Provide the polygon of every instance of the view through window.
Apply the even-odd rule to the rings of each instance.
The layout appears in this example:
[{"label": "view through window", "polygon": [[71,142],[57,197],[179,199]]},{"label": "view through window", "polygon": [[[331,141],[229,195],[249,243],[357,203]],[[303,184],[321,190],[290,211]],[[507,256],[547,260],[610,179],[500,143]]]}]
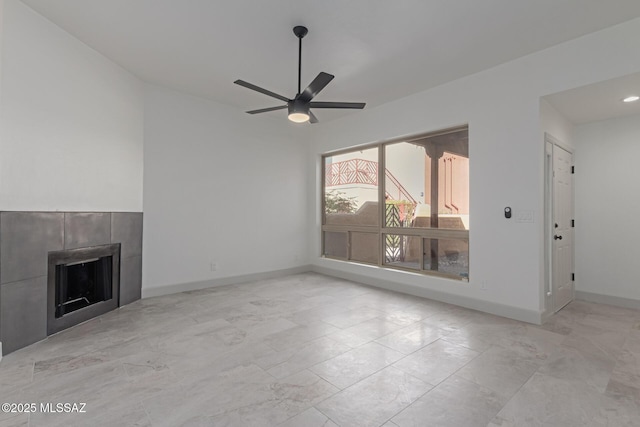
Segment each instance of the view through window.
[{"label": "view through window", "polygon": [[469,279],[469,174],[468,127],[439,132],[401,141],[385,143],[323,156],[323,255],[327,257],[438,275],[465,280]]}]

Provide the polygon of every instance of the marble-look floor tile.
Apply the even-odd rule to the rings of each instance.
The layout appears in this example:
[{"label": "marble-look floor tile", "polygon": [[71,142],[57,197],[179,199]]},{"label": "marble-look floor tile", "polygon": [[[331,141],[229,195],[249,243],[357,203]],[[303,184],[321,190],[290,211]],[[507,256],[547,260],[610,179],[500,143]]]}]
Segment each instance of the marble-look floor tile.
[{"label": "marble-look floor tile", "polygon": [[572,347],[564,346],[560,345],[551,354],[547,362],[538,371],[539,373],[569,380],[582,381],[603,393],[606,389],[615,366],[615,360],[603,354],[596,354],[589,352],[582,352]]},{"label": "marble-look floor tile", "polygon": [[385,346],[391,348],[404,354],[410,354],[428,345],[449,334],[450,332],[436,327],[427,325],[421,322],[417,322],[375,340],[376,342]]},{"label": "marble-look floor tile", "polygon": [[383,424],[399,412],[408,406],[433,387],[393,367],[388,367],[316,405],[317,409],[338,425],[351,427],[366,426],[378,426]]},{"label": "marble-look floor tile", "polygon": [[[84,402],[88,399],[97,400],[120,387],[127,379],[123,366],[119,361],[112,361],[86,367],[80,370],[70,371],[63,375],[57,375],[54,380],[44,378],[25,387],[22,398],[30,402],[48,402],[52,401],[67,402]],[[88,377],[92,380],[87,381]]]},{"label": "marble-look floor tile", "polygon": [[640,406],[640,387],[636,387],[635,385],[629,385],[629,380],[625,377],[620,375],[614,371],[612,377],[607,385],[606,391],[606,395],[610,396],[617,399],[622,399],[630,401],[636,406]]},{"label": "marble-look floor tile", "polygon": [[601,412],[606,418],[609,426],[632,427],[637,426],[640,419],[640,389],[629,390],[629,388],[612,380],[609,385],[604,395]]},{"label": "marble-look floor tile", "polygon": [[421,427],[425,426],[440,427],[471,427],[475,426],[484,427],[491,421],[506,402],[504,398],[493,391],[459,377],[453,375],[413,403],[391,420],[399,427]]},{"label": "marble-look floor tile", "polygon": [[152,427],[152,424],[140,402],[116,407],[103,407],[97,408],[89,404],[82,409],[86,412],[78,413],[48,413],[38,412],[30,415],[29,426],[55,427],[82,426],[90,425],[98,427],[105,426]]},{"label": "marble-look floor tile", "polygon": [[176,357],[170,354],[166,362],[173,374],[177,377],[180,384],[190,384],[200,380],[204,377],[212,378],[213,376],[222,372],[249,366],[266,357],[277,353],[265,344],[244,344],[221,350],[213,349],[213,351],[198,348],[196,343],[195,348],[188,357],[182,356]]},{"label": "marble-look floor tile", "polygon": [[29,357],[29,347],[25,348],[8,355],[4,356],[2,362],[0,362],[0,397],[3,397],[3,390],[4,392],[27,385],[32,381],[35,361],[33,357]]},{"label": "marble-look floor tile", "polygon": [[350,309],[362,308],[366,307],[387,313],[395,313],[403,311],[406,308],[414,303],[413,301],[393,292],[387,292],[375,290],[366,294],[343,300]]},{"label": "marble-look floor tile", "polygon": [[552,352],[565,340],[566,336],[528,325],[524,325],[517,322],[485,318],[464,327],[445,336],[443,340],[482,352],[497,345],[507,348],[519,353],[524,358],[540,363],[544,363]]},{"label": "marble-look floor tile", "polygon": [[329,419],[323,414],[313,407],[312,407],[279,425],[281,427],[339,427],[334,422]]},{"label": "marble-look floor tile", "polygon": [[384,318],[374,318],[345,329],[339,330],[327,336],[334,340],[347,345],[353,348],[363,345],[375,339],[389,334],[403,327]]},{"label": "marble-look floor tile", "polygon": [[268,400],[255,405],[247,406],[226,412],[211,419],[213,426],[274,426],[279,424],[295,415],[299,414],[337,392],[337,389],[317,376],[308,371],[304,371],[269,385],[271,394]]},{"label": "marble-look floor tile", "polygon": [[471,323],[477,316],[476,312],[471,310],[467,310],[456,307],[451,308],[424,319],[423,321],[427,326],[434,327],[452,332],[460,329],[466,325]]},{"label": "marble-look floor tile", "polygon": [[340,280],[333,283],[334,286],[330,289],[327,290],[327,294],[332,296],[338,299],[344,300],[349,298],[362,296],[375,291],[371,288],[367,286],[363,285],[354,284],[345,280]]},{"label": "marble-look floor tile", "polygon": [[318,306],[311,308],[304,308],[285,315],[284,317],[300,325],[315,323],[319,322],[326,318],[343,313],[349,309],[342,301],[338,301],[335,303]]},{"label": "marble-look floor tile", "polygon": [[6,414],[7,418],[0,417],[0,427],[29,427],[29,414]]},{"label": "marble-look floor tile", "polygon": [[479,353],[464,347],[449,343],[445,341],[438,340],[395,363],[394,367],[402,370],[427,383],[434,385],[438,384],[473,360],[478,357]]},{"label": "marble-look floor tile", "polygon": [[403,357],[403,354],[376,343],[369,343],[311,367],[310,370],[317,374],[334,385],[341,389],[345,388],[388,366]]},{"label": "marble-look floor tile", "polygon": [[141,403],[134,403],[128,406],[119,408],[116,410],[108,409],[102,414],[95,417],[91,416],[91,425],[97,427],[121,426],[134,427],[152,427],[151,421]]},{"label": "marble-look floor tile", "polygon": [[508,399],[534,374],[539,367],[539,365],[527,359],[519,358],[517,352],[497,346],[491,348],[480,355],[457,372],[457,375],[494,391]]},{"label": "marble-look floor tile", "polygon": [[166,390],[142,402],[154,425],[179,425],[203,418],[212,417],[231,411],[268,401],[272,394],[269,389],[269,385],[274,381],[273,377],[255,365],[246,365],[233,368],[225,371],[210,373],[202,370],[199,377],[186,381],[181,382],[181,390]]},{"label": "marble-look floor tile", "polygon": [[601,425],[638,427],[640,409],[640,311],[574,301],[539,327],[434,301],[403,295],[317,274],[309,273],[139,300],[5,356],[0,363],[0,402],[87,402],[87,414],[33,414],[29,416],[0,412],[0,425],[57,427],[70,425],[207,426],[358,426],[438,425],[541,426]]},{"label": "marble-look floor tile", "polygon": [[564,335],[540,329],[531,325],[513,324],[514,326],[508,329],[506,334],[496,341],[497,344],[514,351],[524,358],[540,364],[545,363],[550,356],[566,339]]},{"label": "marble-look floor tile", "polygon": [[603,397],[594,389],[580,382],[552,377],[541,374],[535,374],[531,378],[504,407],[492,421],[494,426],[507,427],[527,427],[532,426],[565,427],[608,426],[607,418],[601,411]]},{"label": "marble-look floor tile", "polygon": [[[0,390],[0,404],[4,403],[15,404],[22,402],[21,398],[22,394],[21,390],[15,390],[10,393],[2,393]],[[8,423],[12,420],[11,422],[19,422],[18,418],[24,417],[28,424],[28,414],[23,414],[15,412],[8,412],[0,411],[0,426],[3,426],[5,422]],[[4,394],[8,397],[3,397]]]},{"label": "marble-look floor tile", "polygon": [[625,343],[628,332],[613,328],[611,329],[577,324],[573,326],[573,330],[568,334],[563,342],[564,345],[573,347],[579,350],[596,354],[600,354],[614,358],[618,357]]},{"label": "marble-look floor tile", "polygon": [[296,415],[337,392],[336,388],[309,371],[304,371],[281,380],[276,380],[255,366],[248,366],[231,370],[203,380],[190,386],[181,394],[169,394],[159,395],[144,402],[145,407],[154,425],[230,425],[253,426],[276,425]]},{"label": "marble-look floor tile", "polygon": [[415,312],[410,312],[406,309],[402,309],[402,310],[394,312],[388,312],[384,315],[384,319],[401,327],[405,327],[424,319],[424,318],[428,316],[421,313]]},{"label": "marble-look floor tile", "polygon": [[628,338],[622,350],[616,359],[616,363],[611,378],[612,380],[629,387],[640,389],[640,334],[631,334]]},{"label": "marble-look floor tile", "polygon": [[510,335],[514,334],[519,326],[509,323],[471,323],[460,329],[453,331],[446,335],[443,339],[448,342],[466,347],[479,352],[485,351],[500,342],[505,342]]},{"label": "marble-look floor tile", "polygon": [[400,310],[394,311],[386,311],[383,317],[392,322],[397,323],[402,326],[407,326],[416,321],[420,321],[447,311],[450,307],[449,305],[435,301],[420,299],[414,299],[412,303],[404,307]]},{"label": "marble-look floor tile", "polygon": [[353,309],[323,318],[322,321],[342,329],[350,327],[371,319],[379,317],[382,317],[386,314],[382,311],[366,307]]},{"label": "marble-look floor tile", "polygon": [[311,341],[317,338],[332,334],[340,330],[339,328],[323,322],[319,321],[286,329],[282,331],[274,333],[265,337],[264,342],[275,350],[278,351],[293,347],[296,347],[303,343]]},{"label": "marble-look floor tile", "polygon": [[[256,340],[264,338],[275,333],[295,328],[300,326],[286,319],[277,318],[269,321],[260,322],[260,324],[254,326],[247,331],[247,335],[252,339]],[[242,329],[247,329],[246,327]]]},{"label": "marble-look floor tile", "polygon": [[34,367],[33,381],[38,381],[58,375],[64,375],[71,371],[76,371],[88,367],[102,364],[112,360],[109,354],[103,351],[95,351],[97,352],[88,353],[78,356],[60,356],[48,359],[36,361]]},{"label": "marble-look floor tile", "polygon": [[112,332],[109,328],[102,324],[102,319],[98,318],[79,325],[48,337],[44,340],[34,344],[32,347],[37,360],[44,360],[54,358],[62,355],[73,357],[102,350],[105,347],[109,346],[112,342],[110,336]]},{"label": "marble-look floor tile", "polygon": [[157,386],[169,386],[175,383],[177,378],[170,369],[170,363],[173,359],[165,354],[151,351],[146,351],[120,359],[130,382],[151,383]]},{"label": "marble-look floor tile", "polygon": [[577,300],[573,300],[566,308],[566,314],[571,315],[575,323],[578,323],[585,326],[591,326],[600,329],[627,330],[633,326],[634,317],[637,313],[637,310],[630,309],[612,306],[604,304],[595,304]]},{"label": "marble-look floor tile", "polygon": [[268,368],[267,372],[277,378],[284,378],[303,370],[347,352],[352,348],[348,346],[337,342],[327,337],[323,337],[308,343],[301,345],[294,349],[281,352],[274,355],[268,356],[257,361],[259,365],[263,363],[265,368],[274,360],[282,361]]}]

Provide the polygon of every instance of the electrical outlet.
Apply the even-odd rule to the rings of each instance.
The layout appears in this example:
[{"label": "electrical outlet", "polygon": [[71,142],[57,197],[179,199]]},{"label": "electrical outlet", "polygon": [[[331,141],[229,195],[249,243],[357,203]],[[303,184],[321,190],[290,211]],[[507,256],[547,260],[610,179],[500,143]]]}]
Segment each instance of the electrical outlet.
[{"label": "electrical outlet", "polygon": [[486,281],[481,281],[480,284],[480,289],[483,290],[487,290],[488,288]]},{"label": "electrical outlet", "polygon": [[210,271],[217,271],[217,263],[214,261],[213,260],[210,264]]}]

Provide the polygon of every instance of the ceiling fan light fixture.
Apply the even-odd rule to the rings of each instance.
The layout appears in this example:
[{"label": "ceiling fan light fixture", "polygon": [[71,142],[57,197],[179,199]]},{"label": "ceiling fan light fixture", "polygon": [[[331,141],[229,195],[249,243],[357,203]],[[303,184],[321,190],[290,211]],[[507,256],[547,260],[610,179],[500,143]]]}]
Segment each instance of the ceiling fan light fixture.
[{"label": "ceiling fan light fixture", "polygon": [[288,119],[293,122],[298,123],[303,123],[309,121],[310,117],[309,112],[309,106],[310,105],[294,101],[289,103],[288,110]]},{"label": "ceiling fan light fixture", "polygon": [[288,119],[293,122],[298,123],[303,123],[309,121],[310,117],[307,114],[303,113],[291,113],[288,115]]},{"label": "ceiling fan light fixture", "polygon": [[314,102],[313,98],[327,86],[335,76],[321,71],[312,82],[303,90],[301,90],[301,75],[302,39],[308,32],[307,28],[303,26],[296,26],[293,30],[295,36],[299,39],[298,48],[298,91],[294,98],[289,98],[242,80],[236,80],[234,83],[249,89],[280,100],[286,102],[286,104],[277,106],[247,111],[248,114],[255,114],[268,112],[288,108],[288,119],[293,122],[298,123],[310,122],[311,123],[318,123],[317,117],[311,112],[310,108],[357,109],[363,109],[366,103],[344,102]]}]

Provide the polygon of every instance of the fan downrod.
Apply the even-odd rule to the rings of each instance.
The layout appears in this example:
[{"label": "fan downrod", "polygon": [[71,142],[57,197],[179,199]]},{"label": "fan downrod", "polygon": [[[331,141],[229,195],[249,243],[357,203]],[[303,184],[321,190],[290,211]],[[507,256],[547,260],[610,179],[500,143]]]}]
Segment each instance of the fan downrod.
[{"label": "fan downrod", "polygon": [[308,30],[306,27],[302,26],[295,26],[293,29],[294,34],[300,39],[307,35],[308,31]]},{"label": "fan downrod", "polygon": [[234,83],[252,90],[277,99],[287,104],[278,106],[247,111],[248,114],[255,114],[287,109],[289,110],[289,120],[299,122],[301,118],[312,123],[318,123],[317,119],[310,109],[311,108],[354,109],[363,109],[366,103],[344,102],[312,102],[316,95],[321,92],[334,77],[334,76],[325,72],[320,72],[310,84],[302,91],[301,86],[302,50],[302,40],[308,33],[308,29],[304,26],[296,26],[292,29],[294,34],[298,39],[298,78],[297,93],[292,99],[247,82],[242,80],[236,80]]}]

